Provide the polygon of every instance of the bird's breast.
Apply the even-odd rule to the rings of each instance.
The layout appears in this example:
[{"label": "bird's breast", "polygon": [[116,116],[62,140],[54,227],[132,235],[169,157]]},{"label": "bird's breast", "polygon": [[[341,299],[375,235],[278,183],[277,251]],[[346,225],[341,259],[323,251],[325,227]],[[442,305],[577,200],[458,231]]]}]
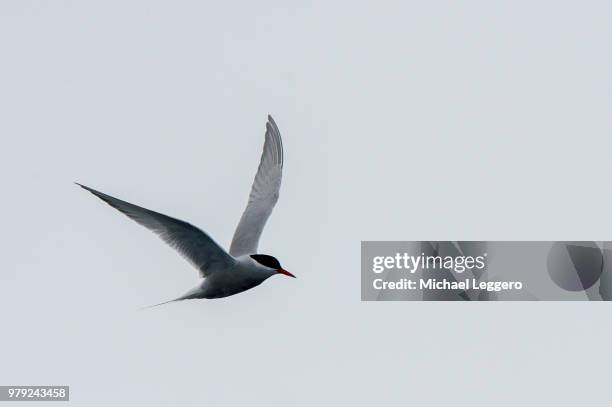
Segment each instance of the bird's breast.
[{"label": "bird's breast", "polygon": [[257,286],[270,276],[245,267],[234,268],[218,272],[211,275],[204,280],[202,287],[205,298],[220,298],[236,294]]}]

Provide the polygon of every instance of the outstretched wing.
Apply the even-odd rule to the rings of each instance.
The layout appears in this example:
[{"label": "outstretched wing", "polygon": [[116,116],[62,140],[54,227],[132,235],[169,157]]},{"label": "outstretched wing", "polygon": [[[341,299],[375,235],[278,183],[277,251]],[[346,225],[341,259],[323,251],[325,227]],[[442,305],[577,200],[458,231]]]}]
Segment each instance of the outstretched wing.
[{"label": "outstretched wing", "polygon": [[236,260],[232,257],[204,232],[188,223],[129,203],[77,183],[81,187],[90,192],[143,226],[151,230],[193,264],[199,271],[201,276],[206,277],[215,271],[234,265]]},{"label": "outstretched wing", "polygon": [[266,222],[270,215],[278,199],[282,176],[283,158],[283,148],[280,133],[272,117],[268,116],[266,127],[265,141],[260,163],[251,190],[248,203],[235,232],[230,249],[230,255],[237,256],[257,253],[258,242]]}]

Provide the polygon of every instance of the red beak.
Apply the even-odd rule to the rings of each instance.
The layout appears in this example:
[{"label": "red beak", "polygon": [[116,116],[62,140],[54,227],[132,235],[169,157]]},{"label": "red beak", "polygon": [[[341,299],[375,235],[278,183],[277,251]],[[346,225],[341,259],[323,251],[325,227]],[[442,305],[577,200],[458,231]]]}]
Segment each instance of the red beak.
[{"label": "red beak", "polygon": [[283,274],[290,277],[296,278],[296,276],[284,269],[281,268],[276,270],[277,272],[278,273]]}]

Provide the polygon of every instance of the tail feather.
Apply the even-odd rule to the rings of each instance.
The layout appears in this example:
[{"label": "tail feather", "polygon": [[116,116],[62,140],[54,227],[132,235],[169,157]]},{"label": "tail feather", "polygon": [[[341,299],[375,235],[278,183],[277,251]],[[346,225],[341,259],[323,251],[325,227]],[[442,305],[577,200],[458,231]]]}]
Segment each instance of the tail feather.
[{"label": "tail feather", "polygon": [[155,304],[147,306],[145,306],[139,309],[142,310],[147,309],[170,303],[173,302],[179,301],[185,299],[183,298],[178,298]]},{"label": "tail feather", "polygon": [[171,300],[148,306],[141,308],[142,309],[146,309],[166,304],[173,302],[189,299],[202,298],[199,296],[201,293],[200,287],[196,287],[188,292],[182,296]]}]

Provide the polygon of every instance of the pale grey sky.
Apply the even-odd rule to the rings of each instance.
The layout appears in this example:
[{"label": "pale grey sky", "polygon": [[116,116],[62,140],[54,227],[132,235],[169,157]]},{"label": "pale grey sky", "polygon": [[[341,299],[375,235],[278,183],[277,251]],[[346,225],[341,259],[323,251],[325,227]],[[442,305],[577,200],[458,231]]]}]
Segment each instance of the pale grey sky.
[{"label": "pale grey sky", "polygon": [[[157,1],[38,2],[21,0],[0,4],[0,183],[2,190],[2,271],[0,275],[0,318],[2,324],[0,384],[70,384],[73,406],[129,406],[498,405],[577,405],[607,399],[607,372],[602,368],[612,363],[610,309],[607,303],[360,303],[359,241],[482,239],[612,240],[611,119],[612,96],[611,7],[608,2],[508,1],[247,2]],[[260,251],[275,255],[298,279],[273,278],[256,289],[223,300],[183,302],[141,312],[137,308],[178,296],[196,283],[196,271],[153,235],[71,183],[76,180],[123,199],[195,223],[227,247],[244,206],[259,161],[267,113],[274,115],[285,140],[285,171],[280,200],[263,235]]]}]

